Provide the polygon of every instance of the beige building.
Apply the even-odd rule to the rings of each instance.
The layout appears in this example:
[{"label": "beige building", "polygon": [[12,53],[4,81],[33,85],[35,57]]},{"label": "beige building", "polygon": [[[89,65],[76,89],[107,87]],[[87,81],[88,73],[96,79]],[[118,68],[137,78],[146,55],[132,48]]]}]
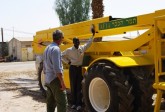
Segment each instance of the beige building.
[{"label": "beige building", "polygon": [[9,56],[13,56],[13,59],[16,59],[18,61],[30,61],[34,60],[34,56],[33,51],[31,44],[33,39],[32,37],[30,38],[23,38],[25,37],[19,38],[15,37],[11,39],[8,44],[9,52]]}]

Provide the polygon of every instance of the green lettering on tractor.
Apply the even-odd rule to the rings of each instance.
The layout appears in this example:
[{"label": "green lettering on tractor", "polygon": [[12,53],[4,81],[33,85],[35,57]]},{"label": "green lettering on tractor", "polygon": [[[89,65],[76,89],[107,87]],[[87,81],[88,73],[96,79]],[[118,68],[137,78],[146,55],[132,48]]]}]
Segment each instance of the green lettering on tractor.
[{"label": "green lettering on tractor", "polygon": [[111,21],[102,23],[99,24],[99,30],[104,30],[114,28],[123,27],[127,26],[136,25],[137,23],[137,17],[133,17],[129,18],[116,20]]}]

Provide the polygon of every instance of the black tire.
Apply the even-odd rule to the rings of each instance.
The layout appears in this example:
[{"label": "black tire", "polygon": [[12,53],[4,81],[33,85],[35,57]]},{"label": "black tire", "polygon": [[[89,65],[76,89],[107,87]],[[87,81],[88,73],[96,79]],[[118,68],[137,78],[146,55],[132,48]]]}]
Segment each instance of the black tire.
[{"label": "black tire", "polygon": [[[130,84],[128,82],[129,76],[124,74],[123,74],[122,70],[121,70],[109,62],[100,62],[93,64],[88,70],[87,75],[86,73],[82,82],[83,92],[83,98],[85,102],[86,110],[89,112],[105,111],[106,112],[132,112],[133,108],[133,103],[134,97],[131,93],[132,88]],[[89,97],[90,92],[91,92],[90,88],[93,83],[93,81],[97,80],[97,79],[104,82],[104,84],[108,86],[107,92],[110,92],[109,98],[107,98],[108,100],[108,105],[104,105],[107,107],[105,108],[104,107],[96,108],[100,106],[98,105],[96,106],[91,103],[92,100]],[[104,94],[104,91],[100,91],[102,90],[98,91],[97,90],[97,94]],[[99,99],[100,103],[102,100],[103,99]],[[100,109],[102,110],[99,110]]]},{"label": "black tire", "polygon": [[43,96],[46,97],[46,91],[43,84],[42,75],[45,75],[42,73],[43,69],[43,62],[41,62],[38,68],[37,75],[38,75],[38,79],[40,90],[41,91]]},{"label": "black tire", "polygon": [[143,66],[144,67],[135,67],[130,69],[131,71],[130,75],[131,74],[132,74],[131,76],[131,80],[130,80],[133,86],[133,93],[135,97],[134,103],[134,107],[135,107],[133,111],[134,112],[153,112],[153,107],[152,105],[153,101],[152,97],[154,93],[156,93],[152,86],[154,82],[154,73],[150,72],[152,73],[147,72],[147,67]]}]

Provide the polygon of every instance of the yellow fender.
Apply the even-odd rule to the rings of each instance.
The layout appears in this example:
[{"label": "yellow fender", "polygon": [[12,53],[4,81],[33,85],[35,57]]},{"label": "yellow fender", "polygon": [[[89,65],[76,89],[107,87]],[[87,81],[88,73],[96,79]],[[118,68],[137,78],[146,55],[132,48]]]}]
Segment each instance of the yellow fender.
[{"label": "yellow fender", "polygon": [[140,56],[120,56],[118,57],[105,57],[99,58],[93,61],[89,66],[90,66],[94,63],[98,61],[105,60],[109,61],[115,64],[116,66],[121,67],[128,67],[139,66],[150,65],[154,65],[154,61],[147,58],[148,57]]}]

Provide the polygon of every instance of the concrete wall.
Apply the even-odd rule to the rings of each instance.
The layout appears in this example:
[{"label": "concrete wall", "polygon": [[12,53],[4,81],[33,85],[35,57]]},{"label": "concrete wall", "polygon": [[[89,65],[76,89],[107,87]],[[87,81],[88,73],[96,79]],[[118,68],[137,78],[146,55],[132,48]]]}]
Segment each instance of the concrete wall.
[{"label": "concrete wall", "polygon": [[0,57],[7,56],[8,54],[8,43],[4,42],[0,42]]},{"label": "concrete wall", "polygon": [[23,61],[34,60],[34,57],[33,50],[30,49],[32,49],[31,45],[31,41],[20,41],[14,38],[10,40],[9,43],[9,56],[13,55],[13,57],[17,57],[17,61]]},{"label": "concrete wall", "polygon": [[13,55],[13,57],[17,57],[18,62],[20,59],[21,61],[21,54],[20,56],[21,52],[21,42],[14,38],[10,41],[9,42],[9,56]]}]

